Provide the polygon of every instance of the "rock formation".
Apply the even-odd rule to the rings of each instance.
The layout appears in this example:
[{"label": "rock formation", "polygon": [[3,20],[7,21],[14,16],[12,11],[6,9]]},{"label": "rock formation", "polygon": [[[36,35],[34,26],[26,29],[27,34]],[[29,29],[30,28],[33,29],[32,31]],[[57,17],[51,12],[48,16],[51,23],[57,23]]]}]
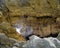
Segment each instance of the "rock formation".
[{"label": "rock formation", "polygon": [[1,33],[0,34],[0,48],[22,48],[22,46],[24,43],[25,42],[21,42],[17,40],[12,38],[8,38],[5,34]]},{"label": "rock formation", "polygon": [[[31,36],[29,40],[25,42],[26,41],[22,42],[12,38],[8,38],[5,34],[1,33],[0,34],[0,48],[60,48],[60,41],[58,40],[59,38],[58,39],[56,38],[51,37],[47,38],[42,38],[35,36],[36,35]],[[57,36],[60,37],[60,35]]]},{"label": "rock formation", "polygon": [[[23,28],[21,33],[23,34],[20,36],[23,36],[23,35],[27,33],[25,32],[32,34],[37,35],[41,37],[43,37],[47,36],[51,34],[55,34],[60,32],[60,18],[59,20],[60,16],[59,18],[60,14],[60,4],[59,0],[41,0],[43,1],[39,0],[40,1],[34,0],[0,0],[1,4],[0,2],[0,32],[3,33],[1,32],[5,33],[8,37],[16,38],[14,39],[18,38],[19,41],[20,39],[19,40],[20,34],[18,34],[15,28],[16,28],[16,24],[20,24],[19,25],[23,27],[21,28]],[[26,31],[28,29],[25,29],[25,26],[27,26],[31,27],[33,31],[31,33]],[[23,31],[24,33],[22,33]],[[23,37],[21,37],[23,38],[25,37]]]}]

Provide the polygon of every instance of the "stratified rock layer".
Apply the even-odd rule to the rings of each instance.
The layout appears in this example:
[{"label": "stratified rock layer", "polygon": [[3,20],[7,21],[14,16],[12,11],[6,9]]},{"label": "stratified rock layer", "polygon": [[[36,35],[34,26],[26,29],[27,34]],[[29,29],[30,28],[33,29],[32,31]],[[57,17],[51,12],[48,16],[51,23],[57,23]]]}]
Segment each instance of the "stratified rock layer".
[{"label": "stratified rock layer", "polygon": [[9,12],[9,15],[14,16],[18,15],[21,16],[27,15],[30,16],[52,16],[50,15],[55,16],[56,16],[58,9],[59,1],[55,0],[41,0],[43,1],[39,0],[40,1],[34,0],[6,0],[6,4],[7,8],[12,12]]},{"label": "stratified rock layer", "polygon": [[[31,27],[33,31],[32,30],[32,34],[39,35],[37,36],[43,37],[47,36],[51,34],[55,34],[60,32],[60,18],[59,20],[60,12],[60,5],[59,0],[41,0],[43,1],[39,0],[40,1],[34,0],[1,0],[0,7],[0,24],[1,28],[0,26],[0,32],[4,32],[8,37],[17,38],[19,38],[20,37],[16,30],[15,31],[16,24],[20,24],[18,25],[23,26],[22,32],[20,33],[25,32],[21,35],[23,36],[23,34],[26,34],[26,31],[28,35],[29,31],[28,33],[25,28],[23,27],[28,26],[30,26]],[[5,32],[6,30],[7,32],[8,33]],[[12,36],[13,35],[15,36]]]}]

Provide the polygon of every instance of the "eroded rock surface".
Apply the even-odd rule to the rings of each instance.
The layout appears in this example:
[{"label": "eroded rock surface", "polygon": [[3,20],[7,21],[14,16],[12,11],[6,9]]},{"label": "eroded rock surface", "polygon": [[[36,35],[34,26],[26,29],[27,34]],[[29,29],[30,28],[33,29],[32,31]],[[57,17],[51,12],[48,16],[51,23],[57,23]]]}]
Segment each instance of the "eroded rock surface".
[{"label": "eroded rock surface", "polygon": [[[26,26],[30,26],[31,27],[33,31],[32,30],[32,34],[39,35],[37,36],[43,37],[47,36],[51,34],[55,34],[60,32],[60,18],[59,20],[60,12],[60,5],[59,0],[41,0],[43,1],[39,0],[40,1],[34,0],[1,0],[0,7],[0,32],[4,32],[7,36],[14,38],[18,38],[20,40],[19,38],[20,36],[17,32],[15,28],[16,27],[15,24],[20,24],[18,25],[23,26],[23,32],[25,32],[21,35],[26,34],[27,31],[26,30],[24,27]],[[24,36],[23,38],[25,39]],[[28,33],[29,35],[29,32]],[[13,35],[15,36],[12,36]]]},{"label": "eroded rock surface", "polygon": [[57,37],[58,40],[60,40],[60,32]]},{"label": "eroded rock surface", "polygon": [[27,43],[22,46],[25,48],[60,48],[60,41],[56,38],[48,37],[50,38],[43,38],[43,39],[38,37],[34,35],[32,36],[31,36],[29,41],[27,41]]},{"label": "eroded rock surface", "polygon": [[[60,41],[56,38],[51,37],[45,38],[41,38],[37,36],[33,35],[30,37],[28,41],[26,41],[22,42],[17,40],[13,38],[8,38],[5,34],[1,33],[0,34],[0,48],[60,48]],[[58,36],[60,37],[59,34]]]},{"label": "eroded rock surface", "polygon": [[1,33],[0,34],[0,48],[22,48],[22,44],[23,46],[24,42],[20,41],[17,40],[12,38],[8,38],[5,34]]}]

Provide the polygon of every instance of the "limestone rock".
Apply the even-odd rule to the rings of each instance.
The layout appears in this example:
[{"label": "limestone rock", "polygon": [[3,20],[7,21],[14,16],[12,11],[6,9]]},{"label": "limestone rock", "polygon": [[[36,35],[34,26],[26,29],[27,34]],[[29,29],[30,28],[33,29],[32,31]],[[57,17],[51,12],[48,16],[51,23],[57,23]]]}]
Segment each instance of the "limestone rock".
[{"label": "limestone rock", "polygon": [[56,19],[57,23],[58,21],[60,25],[60,17],[59,17]]},{"label": "limestone rock", "polygon": [[[34,16],[47,16],[45,15],[49,16],[53,15],[52,16],[56,15],[58,9],[57,6],[58,8],[58,3],[60,3],[56,0],[41,0],[43,1],[39,0],[40,1],[35,0],[31,1],[33,0],[6,0],[6,4],[7,8],[11,11],[9,14],[10,16],[14,16],[18,15],[21,16],[25,15]],[[13,8],[12,9],[12,7],[13,7]],[[27,10],[26,11],[26,9],[27,9]]]},{"label": "limestone rock", "polygon": [[57,37],[58,40],[60,40],[60,32]]},{"label": "limestone rock", "polygon": [[12,38],[8,38],[5,34],[1,33],[0,34],[0,48],[16,48],[14,47],[18,48],[22,48],[22,45],[25,43]]},{"label": "limestone rock", "polygon": [[2,23],[0,26],[0,33],[3,33],[7,36],[11,38],[14,38],[21,41],[25,41],[25,37],[21,36],[23,35],[18,34],[14,28],[9,25],[11,24],[4,22],[6,23]]},{"label": "limestone rock", "polygon": [[[59,19],[60,14],[59,16],[60,12],[60,5],[59,0],[41,0],[43,1],[39,0],[40,1],[34,0],[0,0],[1,4],[0,2],[0,13],[1,11],[0,15],[1,13],[0,17],[1,15],[0,19],[0,23],[4,25],[0,25],[0,31],[3,32],[5,32],[2,30],[5,30],[7,35],[7,31],[8,33],[9,35],[7,36],[14,38],[19,38],[20,37],[20,33],[19,36],[16,30],[15,30],[13,26],[17,23],[19,24],[19,23],[23,24],[24,27],[25,25],[28,26],[32,27],[33,33],[31,34],[39,35],[40,37],[44,37],[50,34],[52,34],[59,33],[60,31],[59,25],[60,27],[59,23],[58,18],[56,22],[56,20],[57,16]],[[15,36],[16,37],[10,36],[13,35]],[[16,35],[18,36],[16,36],[14,35]]]},{"label": "limestone rock", "polygon": [[9,41],[8,37],[7,37],[3,34],[0,33],[0,48],[12,48],[10,46],[13,44]]},{"label": "limestone rock", "polygon": [[31,36],[29,41],[27,41],[27,43],[22,46],[25,48],[60,48],[60,41],[56,38],[48,37],[50,38],[43,38],[43,39],[38,37],[34,35],[32,36]]},{"label": "limestone rock", "polygon": [[24,42],[26,41],[22,42],[17,40],[13,38],[8,38],[5,34],[1,33],[0,34],[0,48],[60,48],[60,41],[56,38],[51,37],[45,38],[41,38],[34,35],[30,37],[28,41]]}]

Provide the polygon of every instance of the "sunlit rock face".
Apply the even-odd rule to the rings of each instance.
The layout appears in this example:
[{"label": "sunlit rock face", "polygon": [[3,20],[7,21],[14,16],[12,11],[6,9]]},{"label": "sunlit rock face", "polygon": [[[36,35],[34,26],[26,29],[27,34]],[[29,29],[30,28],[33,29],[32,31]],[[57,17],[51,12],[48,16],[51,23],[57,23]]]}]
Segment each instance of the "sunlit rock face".
[{"label": "sunlit rock face", "polygon": [[[57,3],[60,3],[56,0],[41,0],[43,1],[39,0],[40,1],[34,0],[6,0],[6,5],[11,12],[10,13],[11,16],[18,15],[23,16],[23,15],[36,16],[47,16],[45,15],[51,16],[49,15],[55,16],[53,15],[57,16],[54,14],[57,14],[57,9],[59,8],[57,8],[59,4]],[[13,7],[13,8],[12,9],[12,7]],[[26,9],[27,9],[27,10],[26,11]]]},{"label": "sunlit rock face", "polygon": [[[0,0],[1,1],[0,6],[0,10],[3,15],[0,15],[0,22],[2,25],[0,26],[3,26],[3,29],[0,27],[1,28],[0,31],[6,33],[7,35],[7,33],[3,31],[5,30],[9,30],[7,32],[12,35],[13,35],[13,33],[16,38],[20,38],[15,36],[17,34],[14,34],[15,32],[19,34],[20,35],[21,34],[23,36],[27,36],[31,34],[34,34],[40,36],[38,37],[43,37],[47,36],[51,34],[55,34],[60,32],[60,20],[59,22],[60,19],[59,18],[60,14],[59,16],[60,12],[59,14],[60,10],[60,5],[58,0],[41,0],[43,1],[39,0],[40,1],[34,0]],[[14,25],[15,24],[19,21],[23,21],[22,22],[19,23],[23,24],[21,23],[24,22],[22,23],[26,25],[24,25],[23,26],[21,25],[18,23],[20,26],[18,27],[13,27]],[[5,23],[8,23],[6,26]],[[15,28],[15,30],[13,29],[11,28]],[[5,27],[7,28],[4,28]]]},{"label": "sunlit rock face", "polygon": [[[60,14],[60,4],[59,0],[41,0],[43,1],[39,0],[38,1],[36,0],[0,0],[0,33],[4,33],[5,34],[0,34],[0,48],[60,48],[60,40],[59,42],[60,38],[60,36],[59,34],[57,38],[49,37],[49,35],[53,34],[51,35],[53,35],[57,33],[57,35],[60,31],[60,16],[59,18]],[[31,35],[31,34],[35,34],[33,36],[29,37],[29,39],[27,42],[25,37]],[[48,37],[49,38],[45,38],[47,35]],[[40,38],[40,37],[44,37],[44,38]],[[20,42],[24,41],[23,42],[23,43]]]}]

